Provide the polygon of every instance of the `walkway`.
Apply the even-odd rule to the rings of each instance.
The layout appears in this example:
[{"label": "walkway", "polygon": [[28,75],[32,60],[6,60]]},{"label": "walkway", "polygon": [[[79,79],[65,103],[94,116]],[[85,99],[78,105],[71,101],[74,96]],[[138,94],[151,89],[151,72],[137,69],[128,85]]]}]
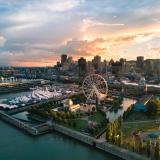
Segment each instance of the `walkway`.
[{"label": "walkway", "polygon": [[123,124],[135,124],[144,123],[155,122],[159,123],[158,122],[160,123],[160,119],[155,119],[157,120],[151,120],[139,121],[135,121],[127,122],[123,122]]}]

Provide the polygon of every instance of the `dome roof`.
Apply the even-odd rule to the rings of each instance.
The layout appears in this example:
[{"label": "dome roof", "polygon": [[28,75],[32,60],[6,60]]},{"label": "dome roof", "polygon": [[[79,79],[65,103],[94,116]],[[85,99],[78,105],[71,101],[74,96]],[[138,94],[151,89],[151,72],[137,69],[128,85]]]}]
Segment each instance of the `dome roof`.
[{"label": "dome roof", "polygon": [[66,105],[71,106],[73,105],[73,101],[70,99],[68,99],[66,103]]},{"label": "dome roof", "polygon": [[4,78],[2,77],[0,77],[0,80],[4,80]]}]

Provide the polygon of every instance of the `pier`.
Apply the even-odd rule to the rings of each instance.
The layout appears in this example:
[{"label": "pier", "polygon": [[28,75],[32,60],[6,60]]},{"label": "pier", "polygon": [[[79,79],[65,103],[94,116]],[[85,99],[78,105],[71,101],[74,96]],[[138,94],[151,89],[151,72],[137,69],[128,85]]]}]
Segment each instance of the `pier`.
[{"label": "pier", "polygon": [[46,133],[50,131],[50,129],[47,123],[44,123],[44,122],[38,125],[33,127],[22,121],[7,114],[3,112],[0,112],[0,118],[6,122],[7,122],[12,125],[31,135],[35,135],[33,136],[40,135]]},{"label": "pier", "polygon": [[38,133],[38,129],[35,128],[30,126],[27,124],[9,115],[3,112],[0,112],[0,118],[5,121],[17,127],[18,128],[19,128],[32,135],[38,135],[39,131]]}]

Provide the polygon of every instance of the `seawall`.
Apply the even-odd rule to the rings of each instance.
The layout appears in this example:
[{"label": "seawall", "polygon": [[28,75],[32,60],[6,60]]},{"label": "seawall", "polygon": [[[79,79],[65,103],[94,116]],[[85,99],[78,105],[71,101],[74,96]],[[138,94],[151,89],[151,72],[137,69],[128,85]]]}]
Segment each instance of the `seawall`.
[{"label": "seawall", "polygon": [[81,133],[65,127],[56,123],[52,122],[50,122],[44,123],[35,127],[32,127],[13,117],[3,112],[0,112],[0,118],[13,125],[23,130],[32,135],[39,135],[47,132],[51,130],[57,131],[58,132],[75,139],[85,144],[87,144],[103,151],[111,154],[122,159],[127,160],[149,160],[148,158],[134,152],[119,147],[106,142],[101,142],[96,139],[92,137]]},{"label": "seawall", "polygon": [[115,156],[125,160],[149,160],[148,158],[144,156],[128,150],[111,144],[106,142],[98,142],[98,140],[94,138],[81,133],[68,128],[62,126],[55,123],[52,123],[51,129],[56,131],[73,138],[84,143],[89,145],[92,146],[96,147],[96,148],[108,153],[109,153]]}]

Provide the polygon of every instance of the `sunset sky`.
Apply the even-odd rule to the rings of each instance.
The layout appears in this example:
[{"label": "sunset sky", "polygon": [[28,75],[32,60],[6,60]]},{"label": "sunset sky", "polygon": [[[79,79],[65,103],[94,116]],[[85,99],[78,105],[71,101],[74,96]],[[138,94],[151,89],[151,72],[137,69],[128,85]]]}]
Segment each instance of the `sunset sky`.
[{"label": "sunset sky", "polygon": [[116,60],[122,57],[129,59],[136,59],[137,56],[142,55],[146,58],[160,58],[160,0],[0,0],[0,66],[51,66],[56,63],[56,61],[60,59],[60,55],[65,53],[74,58],[75,60],[82,56],[86,57],[88,60],[97,54],[108,60],[112,58]]}]

